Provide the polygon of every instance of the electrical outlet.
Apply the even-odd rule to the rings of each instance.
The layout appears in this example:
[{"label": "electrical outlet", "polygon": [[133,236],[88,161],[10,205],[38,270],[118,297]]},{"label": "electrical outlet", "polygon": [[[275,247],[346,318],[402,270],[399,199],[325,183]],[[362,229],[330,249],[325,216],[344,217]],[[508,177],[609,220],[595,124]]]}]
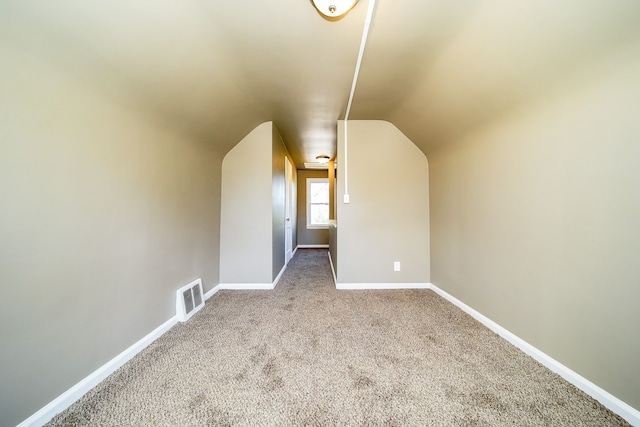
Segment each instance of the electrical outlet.
[{"label": "electrical outlet", "polygon": [[350,199],[349,194],[344,194],[344,202],[345,204],[349,204],[350,203]]},{"label": "electrical outlet", "polygon": [[394,271],[401,271],[401,265],[399,261],[395,261],[394,264]]}]

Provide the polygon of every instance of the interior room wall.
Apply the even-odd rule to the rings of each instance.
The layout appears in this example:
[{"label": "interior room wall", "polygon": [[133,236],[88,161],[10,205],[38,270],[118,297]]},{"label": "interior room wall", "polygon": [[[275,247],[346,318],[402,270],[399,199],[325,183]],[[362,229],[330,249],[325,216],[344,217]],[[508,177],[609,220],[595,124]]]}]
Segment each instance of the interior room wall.
[{"label": "interior room wall", "polygon": [[538,103],[529,105],[436,151],[430,152],[432,282],[446,291],[557,360],[635,408],[640,408],[640,372],[638,368],[640,311],[640,264],[637,259],[640,249],[640,142],[640,45],[614,54],[597,65],[583,70],[560,88],[541,95]]},{"label": "interior room wall", "polygon": [[61,70],[0,38],[1,63],[0,100],[0,322],[0,425],[16,425],[175,315],[175,289],[201,276],[206,291],[218,283],[218,258],[221,157],[207,144],[194,141],[153,120],[131,107],[107,98],[84,79]]},{"label": "interior room wall", "polygon": [[[284,266],[285,252],[285,171],[284,160],[289,154],[280,134],[272,122],[265,122],[252,131],[227,153],[222,163],[222,187],[220,249],[220,284],[272,284]],[[293,226],[295,245],[295,222]]]},{"label": "interior room wall", "polygon": [[269,284],[273,282],[272,272],[273,268],[272,259],[273,244],[272,219],[273,204],[272,199],[272,159],[273,137],[272,122],[265,122],[254,129],[225,155],[222,165],[222,186],[220,236],[220,283],[254,283]]},{"label": "interior room wall", "polygon": [[298,175],[299,183],[297,191],[298,195],[297,197],[298,235],[298,245],[329,245],[329,235],[327,229],[307,229],[307,195],[307,178],[327,178],[328,175],[326,170],[299,170]]},{"label": "interior room wall", "polygon": [[[344,121],[338,121],[338,155],[340,159],[337,183],[337,213],[338,283],[428,283],[430,278],[429,247],[429,172],[426,156],[403,134],[388,121],[361,121],[348,121],[348,156],[344,156]],[[343,198],[345,191],[345,170],[348,171],[349,204],[345,204]],[[394,261],[401,262],[401,271],[394,271]]]}]

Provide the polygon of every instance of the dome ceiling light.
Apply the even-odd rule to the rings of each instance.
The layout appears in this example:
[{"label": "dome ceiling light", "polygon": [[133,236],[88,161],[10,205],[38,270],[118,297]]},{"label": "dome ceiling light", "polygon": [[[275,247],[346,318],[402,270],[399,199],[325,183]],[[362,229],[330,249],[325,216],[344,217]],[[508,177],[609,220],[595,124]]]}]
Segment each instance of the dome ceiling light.
[{"label": "dome ceiling light", "polygon": [[340,17],[344,15],[348,12],[354,7],[358,0],[310,0],[314,6],[320,13],[326,17],[331,18],[336,18]]},{"label": "dome ceiling light", "polygon": [[329,162],[330,160],[330,156],[326,155],[320,155],[316,157],[317,162],[320,163],[325,164]]}]

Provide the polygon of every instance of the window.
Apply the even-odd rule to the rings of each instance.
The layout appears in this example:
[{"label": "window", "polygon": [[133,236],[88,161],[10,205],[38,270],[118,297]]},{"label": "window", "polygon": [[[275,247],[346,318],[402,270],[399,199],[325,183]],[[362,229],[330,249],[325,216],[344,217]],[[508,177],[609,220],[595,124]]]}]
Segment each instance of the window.
[{"label": "window", "polygon": [[329,187],[328,178],[307,178],[307,228],[327,228],[329,221]]}]

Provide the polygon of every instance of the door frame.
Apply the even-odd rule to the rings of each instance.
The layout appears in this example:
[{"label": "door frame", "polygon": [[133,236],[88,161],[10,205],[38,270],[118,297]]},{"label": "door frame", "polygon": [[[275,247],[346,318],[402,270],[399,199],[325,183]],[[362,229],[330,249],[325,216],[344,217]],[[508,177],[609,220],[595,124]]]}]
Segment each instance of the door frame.
[{"label": "door frame", "polygon": [[287,265],[293,255],[293,227],[294,223],[293,219],[296,211],[293,205],[294,197],[293,165],[288,156],[285,156],[285,216],[284,220],[285,234],[285,265]]}]

